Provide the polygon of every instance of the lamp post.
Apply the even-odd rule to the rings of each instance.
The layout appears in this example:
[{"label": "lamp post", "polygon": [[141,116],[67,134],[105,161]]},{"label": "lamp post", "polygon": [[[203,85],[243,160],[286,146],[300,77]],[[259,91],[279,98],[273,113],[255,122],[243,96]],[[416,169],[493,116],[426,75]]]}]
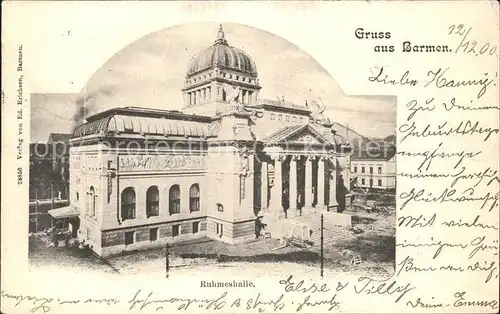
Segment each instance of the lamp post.
[{"label": "lamp post", "polygon": [[324,241],[323,232],[324,226],[323,228],[324,222],[324,216],[325,215],[321,214],[321,220],[320,229],[321,227],[320,234],[320,276],[323,277],[324,260],[323,253],[323,247]]},{"label": "lamp post", "polygon": [[168,241],[165,246],[165,266],[166,274],[166,278],[169,278],[169,246]]},{"label": "lamp post", "polygon": [[36,199],[35,208],[35,233],[37,233],[38,229],[38,202],[37,189],[35,189],[35,201]]}]

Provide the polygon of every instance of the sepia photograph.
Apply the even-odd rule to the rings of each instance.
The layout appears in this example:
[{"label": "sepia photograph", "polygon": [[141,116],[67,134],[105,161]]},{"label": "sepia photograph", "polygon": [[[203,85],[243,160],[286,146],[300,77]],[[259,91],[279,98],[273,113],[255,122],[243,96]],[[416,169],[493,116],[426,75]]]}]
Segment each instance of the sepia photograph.
[{"label": "sepia photograph", "polygon": [[29,223],[29,264],[36,269],[66,268],[76,271],[128,275],[168,276],[184,270],[191,275],[201,268],[213,269],[222,275],[227,267],[260,276],[270,271],[316,272],[322,276],[324,271],[385,278],[394,275],[396,243],[396,96],[346,95],[333,77],[301,48],[274,34],[242,24],[209,22],[183,24],[162,29],[140,38],[115,53],[75,93],[39,92],[31,94],[31,138],[29,148]]},{"label": "sepia photograph", "polygon": [[8,313],[384,313],[498,313],[499,304],[500,130],[498,1],[442,1],[6,1],[2,3],[2,167],[0,312]]}]

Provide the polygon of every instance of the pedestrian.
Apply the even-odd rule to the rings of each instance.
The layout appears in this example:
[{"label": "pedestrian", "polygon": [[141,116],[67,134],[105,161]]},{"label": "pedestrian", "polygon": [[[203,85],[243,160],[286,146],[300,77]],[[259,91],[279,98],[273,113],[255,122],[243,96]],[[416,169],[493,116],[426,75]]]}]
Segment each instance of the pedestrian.
[{"label": "pedestrian", "polygon": [[259,218],[256,218],[255,223],[255,231],[256,239],[259,239],[262,226],[261,222]]}]

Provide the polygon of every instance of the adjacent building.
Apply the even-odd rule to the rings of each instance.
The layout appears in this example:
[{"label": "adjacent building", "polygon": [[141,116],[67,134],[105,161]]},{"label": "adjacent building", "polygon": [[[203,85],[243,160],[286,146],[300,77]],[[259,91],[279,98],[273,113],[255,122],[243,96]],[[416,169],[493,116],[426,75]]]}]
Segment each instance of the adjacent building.
[{"label": "adjacent building", "polygon": [[184,104],[182,111],[163,110],[132,107],[110,109],[86,118],[86,122],[75,129],[72,136],[70,154],[70,209],[66,208],[64,213],[79,217],[78,238],[103,257],[126,251],[207,236],[228,243],[239,243],[255,238],[256,220],[268,214],[285,219],[297,215],[298,209],[302,212],[333,209],[337,206],[336,191],[340,176],[349,183],[351,148],[344,138],[336,134],[330,121],[321,114],[322,110],[317,105],[301,106],[280,100],[267,100],[259,98],[260,87],[256,64],[248,54],[241,50],[230,46],[221,27],[213,44],[193,57],[188,66],[183,88]]},{"label": "adjacent building", "polygon": [[395,191],[396,185],[396,150],[394,146],[390,145],[383,145],[379,146],[387,148],[367,149],[363,149],[354,153],[351,157],[351,169],[354,187],[360,188],[365,190],[368,189],[372,191],[386,191],[390,192]]}]

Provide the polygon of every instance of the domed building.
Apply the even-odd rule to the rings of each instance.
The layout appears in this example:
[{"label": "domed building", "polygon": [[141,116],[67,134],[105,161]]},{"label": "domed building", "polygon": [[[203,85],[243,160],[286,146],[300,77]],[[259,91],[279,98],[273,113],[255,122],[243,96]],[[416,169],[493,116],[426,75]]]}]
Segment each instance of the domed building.
[{"label": "domed building", "polygon": [[195,55],[189,63],[183,89],[184,101],[184,112],[188,113],[208,115],[213,115],[228,109],[228,102],[236,98],[244,105],[253,105],[257,104],[258,94],[260,89],[257,70],[255,63],[251,57],[243,51],[234,47],[229,46],[221,26],[218,32],[217,37],[213,45]]},{"label": "domed building", "polygon": [[[350,217],[336,212],[342,205],[346,187],[339,186],[339,182],[349,182],[350,145],[332,130],[332,123],[322,115],[324,108],[318,104],[300,105],[287,102],[283,99],[269,100],[259,98],[260,87],[256,62],[245,52],[229,45],[221,25],[214,43],[194,56],[188,65],[183,87],[184,105],[181,111],[150,109],[134,107],[115,108],[87,117],[86,122],[75,129],[72,136],[70,154],[70,194],[71,210],[64,209],[79,218],[78,238],[102,257],[142,248],[161,246],[169,243],[207,237],[234,244],[254,239],[264,232],[272,237],[292,236],[307,239],[311,236],[310,225],[304,217],[318,220],[317,213],[323,212],[338,224],[350,225]],[[284,230],[294,233],[285,235]]]}]

